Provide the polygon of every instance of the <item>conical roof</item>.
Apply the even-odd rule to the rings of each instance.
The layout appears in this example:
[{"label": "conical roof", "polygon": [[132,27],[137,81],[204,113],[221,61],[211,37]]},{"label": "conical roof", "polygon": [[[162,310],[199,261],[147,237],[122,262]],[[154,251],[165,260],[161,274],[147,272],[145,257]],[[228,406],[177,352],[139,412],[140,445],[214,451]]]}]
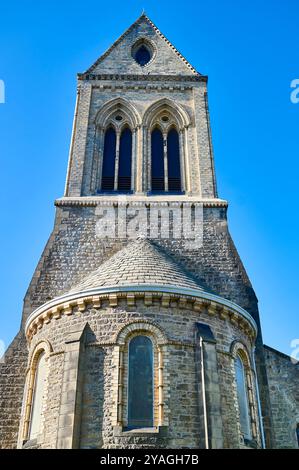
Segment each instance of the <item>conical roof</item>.
[{"label": "conical roof", "polygon": [[79,293],[91,289],[109,287],[142,286],[161,286],[185,288],[200,290],[202,292],[203,288],[192,274],[188,272],[162,249],[151,241],[147,240],[138,240],[131,242],[101,265],[72,289],[69,293]]}]

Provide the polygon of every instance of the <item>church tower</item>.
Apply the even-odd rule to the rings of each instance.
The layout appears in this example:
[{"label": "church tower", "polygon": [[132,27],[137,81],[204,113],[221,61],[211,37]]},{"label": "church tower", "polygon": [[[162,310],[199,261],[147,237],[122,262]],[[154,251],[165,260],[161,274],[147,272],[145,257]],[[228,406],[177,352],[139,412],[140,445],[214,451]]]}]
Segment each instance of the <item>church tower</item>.
[{"label": "church tower", "polygon": [[[216,183],[207,94],[207,77],[198,73],[144,13],[87,71],[78,75],[77,99],[64,197],[55,200],[56,212],[54,228],[36,269],[24,301],[22,328],[7,353],[6,362],[1,369],[0,396],[3,412],[0,439],[2,447],[39,448],[258,448],[271,445],[271,416],[257,299],[229,233],[227,222],[227,202],[218,197]],[[8,393],[12,399],[3,400]]]}]

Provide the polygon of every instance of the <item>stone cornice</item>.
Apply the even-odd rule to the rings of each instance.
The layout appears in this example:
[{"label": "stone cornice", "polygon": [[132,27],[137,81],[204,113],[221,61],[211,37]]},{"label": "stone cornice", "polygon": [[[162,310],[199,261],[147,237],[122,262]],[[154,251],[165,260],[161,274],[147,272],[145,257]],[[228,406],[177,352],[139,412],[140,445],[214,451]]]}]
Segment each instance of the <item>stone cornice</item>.
[{"label": "stone cornice", "polygon": [[116,206],[120,204],[143,204],[148,207],[152,204],[174,204],[176,203],[180,205],[189,204],[192,206],[198,204],[208,208],[211,207],[221,207],[226,208],[228,204],[227,200],[217,199],[201,199],[195,196],[181,196],[159,195],[159,197],[154,196],[136,195],[126,196],[119,194],[114,195],[91,196],[77,197],[64,197],[60,198],[55,201],[55,206],[60,207],[75,207],[77,206],[96,207],[101,204],[112,204]]},{"label": "stone cornice", "polygon": [[117,308],[120,299],[124,299],[131,308],[136,305],[136,299],[143,299],[145,306],[153,305],[153,299],[159,300],[162,307],[168,308],[172,308],[171,302],[177,302],[177,307],[181,309],[190,309],[200,313],[205,310],[212,316],[217,316],[221,319],[230,321],[234,325],[240,327],[251,339],[255,338],[257,331],[257,326],[251,315],[242,308],[233,302],[213,294],[203,291],[175,286],[151,285],[130,285],[126,286],[106,287],[90,289],[78,293],[66,294],[46,303],[30,314],[25,326],[25,332],[28,340],[30,341],[37,331],[43,327],[43,325],[59,319],[64,315],[69,316],[82,313],[88,308],[100,309],[105,301],[111,307]]},{"label": "stone cornice", "polygon": [[129,81],[136,82],[140,81],[157,82],[181,82],[179,83],[188,82],[207,82],[209,78],[205,75],[177,75],[155,74],[151,75],[127,74],[102,74],[82,73],[78,73],[77,77],[79,81]]}]

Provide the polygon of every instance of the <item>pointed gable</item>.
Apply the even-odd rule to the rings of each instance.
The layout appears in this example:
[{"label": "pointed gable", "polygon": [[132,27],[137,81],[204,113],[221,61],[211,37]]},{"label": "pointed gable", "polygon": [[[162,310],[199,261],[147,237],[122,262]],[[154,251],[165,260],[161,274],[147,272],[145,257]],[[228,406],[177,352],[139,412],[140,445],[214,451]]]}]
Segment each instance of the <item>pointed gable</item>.
[{"label": "pointed gable", "polygon": [[[127,74],[146,75],[150,74],[155,75],[200,75],[166,38],[146,15],[142,14],[132,25],[86,72],[94,74]],[[144,67],[140,66],[135,60],[132,55],[132,50],[135,44],[142,39],[148,41],[152,48],[153,53],[150,62]]]}]

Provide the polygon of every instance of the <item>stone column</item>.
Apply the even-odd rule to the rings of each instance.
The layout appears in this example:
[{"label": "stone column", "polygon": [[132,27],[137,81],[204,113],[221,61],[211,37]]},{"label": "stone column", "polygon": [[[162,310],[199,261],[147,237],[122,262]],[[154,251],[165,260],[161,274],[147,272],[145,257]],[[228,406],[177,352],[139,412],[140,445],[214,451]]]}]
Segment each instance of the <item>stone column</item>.
[{"label": "stone column", "polygon": [[120,147],[120,133],[121,132],[117,131],[116,138],[116,149],[115,166],[114,185],[114,190],[117,191],[118,189],[118,183],[119,165]]},{"label": "stone column", "polygon": [[140,193],[144,192],[145,187],[144,180],[144,174],[146,171],[145,167],[146,163],[146,149],[145,145],[146,140],[145,135],[146,137],[146,128],[137,125],[136,136],[136,172],[135,170],[136,177],[136,181],[135,192]]},{"label": "stone column", "polygon": [[130,188],[132,192],[137,191],[136,172],[137,167],[138,147],[138,141],[137,137],[138,129],[134,128],[132,132],[132,144],[131,165],[131,188]]},{"label": "stone column", "polygon": [[223,448],[223,431],[221,411],[221,400],[218,371],[216,348],[216,341],[212,332],[208,325],[200,323],[196,323],[196,362],[198,381],[199,411],[200,421],[200,448],[211,448],[215,449]]},{"label": "stone column", "polygon": [[188,128],[184,128],[184,132],[182,142],[183,140],[183,145],[185,173],[185,189],[187,193],[192,193],[193,189],[192,181],[191,179],[190,164],[189,166],[190,159],[188,141]]},{"label": "stone column", "polygon": [[180,160],[180,164],[181,184],[181,189],[183,192],[185,191],[187,187],[186,182],[185,161],[186,159],[184,153],[183,130],[180,130],[179,133],[179,144]]},{"label": "stone column", "polygon": [[64,366],[63,372],[62,391],[61,397],[59,419],[57,439],[57,443],[56,448],[61,449],[68,449],[79,448],[80,442],[81,412],[83,372],[84,347],[85,337],[85,328],[71,332],[67,337],[65,343]]},{"label": "stone column", "polygon": [[167,139],[167,135],[165,132],[163,135],[163,142],[164,160],[164,182],[165,192],[168,192],[169,187],[168,178],[168,156]]}]

